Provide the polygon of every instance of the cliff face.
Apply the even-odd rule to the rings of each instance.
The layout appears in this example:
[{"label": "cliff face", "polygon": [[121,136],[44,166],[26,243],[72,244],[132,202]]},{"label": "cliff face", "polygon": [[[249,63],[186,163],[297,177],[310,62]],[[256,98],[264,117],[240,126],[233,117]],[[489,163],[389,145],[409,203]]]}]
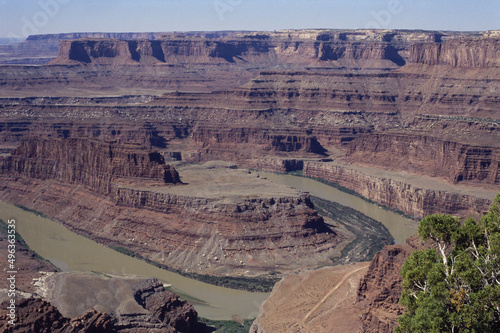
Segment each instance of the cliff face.
[{"label": "cliff face", "polygon": [[55,179],[63,182],[86,185],[100,193],[107,194],[111,193],[111,189],[114,182],[125,179],[129,181],[158,181],[162,183],[180,183],[179,175],[173,167],[166,165],[164,159],[158,152],[146,152],[135,147],[127,147],[79,138],[75,138],[63,140],[34,137],[23,140],[18,148],[13,151],[12,156],[0,159],[0,169],[2,173],[9,173],[24,177],[40,179]]},{"label": "cliff face", "polygon": [[304,175],[323,179],[334,182],[353,190],[364,197],[377,202],[391,208],[399,210],[409,215],[422,218],[429,214],[441,213],[452,214],[464,214],[471,210],[482,211],[486,211],[491,203],[491,200],[470,195],[430,189],[419,188],[399,180],[365,174],[361,172],[347,167],[335,165],[331,163],[313,162],[305,162],[303,171]]},{"label": "cliff face", "polygon": [[500,41],[498,37],[496,38],[490,38],[479,40],[452,40],[442,43],[425,43],[412,45],[410,49],[408,62],[429,65],[446,65],[454,67],[469,68],[477,68],[500,67]]},{"label": "cliff face", "polygon": [[500,184],[500,150],[495,147],[485,147],[459,143],[422,135],[380,134],[358,136],[346,145],[349,150],[347,156],[352,160],[358,161],[369,160],[372,165],[379,165],[384,167],[441,177],[455,183],[463,182],[474,183]]},{"label": "cliff face", "polygon": [[[313,209],[308,196],[286,190],[270,197],[265,191],[271,189],[268,183],[239,170],[213,170],[211,166],[191,171],[193,179],[188,181],[192,185],[164,186],[179,182],[178,172],[166,165],[159,154],[142,151],[132,147],[81,139],[33,139],[24,141],[12,156],[0,158],[3,183],[0,199],[25,205],[61,221],[70,228],[107,244],[128,248],[146,258],[173,267],[206,273],[238,274],[243,272],[264,273],[273,270],[289,271],[301,267],[316,267],[319,263],[328,262],[336,247],[344,238],[326,226],[322,218]],[[264,186],[260,195],[252,194],[254,186]],[[201,186],[196,183],[200,174],[207,178]],[[233,188],[242,188],[235,194],[230,194]],[[30,191],[22,190],[27,185]]]},{"label": "cliff face", "polygon": [[430,32],[419,34],[401,31],[386,32],[378,31],[364,31],[340,33],[317,30],[307,34],[302,34],[281,32],[258,34],[242,34],[213,40],[205,37],[185,38],[172,37],[168,39],[144,40],[97,40],[89,39],[73,41],[61,40],[59,57],[51,64],[66,64],[74,62],[104,64],[127,64],[140,63],[147,64],[170,63],[233,63],[242,61],[253,63],[297,63],[339,61],[344,64],[354,65],[353,61],[367,68],[387,68],[404,66],[407,62],[432,65],[443,64],[462,68],[485,67],[498,67],[499,38],[482,39],[477,36],[465,36],[457,34],[442,34],[437,37],[435,33]]},{"label": "cliff face", "polygon": [[381,251],[377,253],[371,262],[367,272],[361,280],[359,284],[357,292],[356,307],[362,309],[362,317],[363,327],[365,332],[393,332],[394,328],[397,324],[397,320],[404,312],[404,307],[398,304],[402,289],[401,285],[402,279],[400,273],[402,265],[413,249],[408,245],[395,245],[391,246],[387,246]]}]

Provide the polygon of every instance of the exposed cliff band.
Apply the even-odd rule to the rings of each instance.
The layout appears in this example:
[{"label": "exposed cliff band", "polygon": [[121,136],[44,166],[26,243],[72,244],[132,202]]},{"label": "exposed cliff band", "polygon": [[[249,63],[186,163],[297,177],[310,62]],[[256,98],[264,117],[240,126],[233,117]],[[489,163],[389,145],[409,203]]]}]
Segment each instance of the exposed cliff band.
[{"label": "exposed cliff band", "polygon": [[[182,179],[189,184],[173,186],[180,181],[177,171],[164,163],[161,155],[115,144],[107,144],[85,139],[34,139],[25,140],[12,156],[0,158],[3,183],[0,199],[24,205],[57,219],[70,228],[107,244],[125,248],[151,260],[173,267],[203,273],[235,275],[245,273],[260,274],[272,271],[285,272],[305,267],[313,267],[330,262],[330,258],[338,254],[336,247],[344,238],[328,227],[313,208],[308,195],[287,188],[277,187],[242,170],[219,169],[212,166],[187,168]],[[21,188],[30,183],[28,193]]]},{"label": "exposed cliff band", "polygon": [[102,64],[164,64],[193,63],[232,63],[241,62],[260,63],[264,62],[285,63],[340,61],[358,60],[371,62],[368,66],[387,68],[402,66],[408,63],[435,65],[441,64],[464,68],[485,67],[498,67],[499,41],[496,37],[471,36],[449,33],[421,32],[420,36],[410,31],[375,31],[371,30],[338,32],[325,30],[313,30],[308,34],[282,31],[273,33],[250,33],[216,39],[201,37],[190,38],[165,36],[169,39],[141,40],[84,39],[70,41],[61,39],[59,55],[51,64],[89,63]]}]

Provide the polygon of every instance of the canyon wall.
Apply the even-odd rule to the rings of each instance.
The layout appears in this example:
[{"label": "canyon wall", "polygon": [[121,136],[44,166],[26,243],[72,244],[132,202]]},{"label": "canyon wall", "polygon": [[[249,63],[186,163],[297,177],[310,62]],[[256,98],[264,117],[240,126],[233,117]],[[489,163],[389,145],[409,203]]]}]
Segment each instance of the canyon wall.
[{"label": "canyon wall", "polygon": [[483,183],[495,185],[500,184],[500,149],[496,147],[475,146],[471,144],[463,144],[453,141],[449,141],[426,135],[410,134],[391,134],[381,133],[379,134],[360,135],[347,144],[348,151],[347,155],[348,159],[356,161],[369,161],[373,165],[377,165],[396,170],[400,170],[440,177],[454,183],[464,182],[469,183]]},{"label": "canyon wall", "polygon": [[[145,258],[173,267],[208,274],[260,274],[275,271],[285,272],[300,267],[315,267],[320,263],[327,263],[337,252],[336,247],[345,237],[330,229],[313,208],[308,195],[286,191],[275,196],[243,194],[231,195],[225,191],[221,196],[214,195],[212,166],[194,171],[195,174],[205,174],[210,181],[206,192],[195,183],[171,186],[180,182],[177,171],[164,163],[161,155],[129,146],[106,143],[85,139],[48,139],[34,138],[23,141],[11,156],[0,157],[2,184],[0,188],[0,199],[29,207],[58,220],[71,229],[106,244],[126,248]],[[222,181],[228,177],[246,177],[250,188],[254,182],[271,187],[266,181],[253,178],[243,171],[230,170],[235,175],[222,173]],[[186,191],[178,187],[189,187]]]},{"label": "canyon wall", "polygon": [[[346,162],[435,177],[451,182],[491,190],[499,187],[499,110],[498,32],[465,33],[433,31],[365,30],[348,31],[330,30],[285,30],[274,32],[241,32],[228,35],[205,35],[119,36],[115,39],[104,39],[97,35],[78,40],[63,40],[59,57],[54,66],[26,67],[21,77],[12,68],[0,67],[0,85],[19,94],[26,91],[38,95],[41,81],[49,92],[64,90],[60,97],[13,98],[14,94],[0,101],[0,150],[7,151],[27,135],[53,136],[62,138],[87,137],[161,148],[165,155],[180,151],[183,161],[200,162],[217,159],[232,161],[242,166],[283,171],[301,169],[300,163],[285,161],[336,159]],[[402,183],[362,190],[372,199],[417,216],[433,211],[431,191],[413,187],[404,194]],[[455,213],[464,211],[467,204],[475,201],[460,194],[435,192],[434,196],[449,200],[447,211]],[[122,93],[124,88],[137,94],[120,97],[87,97],[67,95],[66,87],[99,91],[95,95]],[[397,187],[398,199],[389,199],[384,192]],[[345,187],[360,188],[345,182]],[[149,93],[140,95],[143,88]]]},{"label": "canyon wall", "polygon": [[463,68],[496,67],[500,66],[499,58],[500,54],[499,37],[479,40],[462,39],[452,40],[442,43],[431,43],[415,44],[410,47],[408,62],[430,65],[446,65]]},{"label": "canyon wall", "polygon": [[354,191],[364,197],[391,208],[396,209],[412,216],[422,218],[429,214],[441,213],[462,215],[470,211],[478,211],[482,212],[486,211],[491,203],[491,200],[470,195],[450,192],[427,188],[419,188],[405,182],[393,179],[377,176],[370,175],[350,168],[329,163],[315,162],[304,162],[303,174],[307,176],[324,179],[341,185]]},{"label": "canyon wall", "polygon": [[59,55],[51,64],[89,63],[102,64],[131,64],[136,63],[149,64],[172,63],[234,63],[243,61],[253,63],[299,63],[336,61],[353,66],[353,62],[366,68],[391,68],[404,66],[407,62],[432,65],[444,64],[456,67],[468,68],[481,67],[498,67],[499,45],[498,37],[470,36],[450,33],[422,32],[401,31],[381,32],[367,30],[341,33],[325,30],[311,30],[309,34],[283,31],[271,33],[243,33],[216,39],[199,36],[188,38],[184,36],[167,34],[153,40],[95,39],[88,38],[75,41],[61,40]]},{"label": "canyon wall", "polygon": [[58,139],[50,139],[38,137],[32,137],[23,140],[18,148],[13,151],[12,155],[0,159],[0,169],[2,173],[25,177],[45,180],[54,179],[64,182],[89,186],[99,193],[110,194],[113,183],[122,179],[129,181],[158,181],[162,183],[180,183],[179,175],[173,167],[166,165],[163,157],[158,152],[146,152],[134,146],[123,146],[80,138],[73,138],[64,140]]}]

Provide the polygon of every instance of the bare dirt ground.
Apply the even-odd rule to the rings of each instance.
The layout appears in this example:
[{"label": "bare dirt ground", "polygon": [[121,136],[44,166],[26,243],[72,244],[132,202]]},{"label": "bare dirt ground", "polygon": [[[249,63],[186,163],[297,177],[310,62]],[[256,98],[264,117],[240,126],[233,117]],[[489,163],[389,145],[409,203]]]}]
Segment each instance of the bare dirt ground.
[{"label": "bare dirt ground", "polygon": [[330,267],[288,276],[276,285],[269,299],[264,303],[257,321],[259,328],[266,332],[280,333],[305,332],[324,333],[345,332],[359,332],[363,329],[360,315],[353,305],[356,298],[357,288],[360,280],[367,271],[369,263],[364,262],[351,265]]},{"label": "bare dirt ground", "polygon": [[243,199],[252,197],[267,198],[294,197],[299,195],[299,191],[286,186],[273,183],[266,179],[260,178],[257,172],[251,172],[247,169],[236,169],[235,165],[231,163],[219,161],[213,161],[200,165],[183,165],[175,166],[181,177],[181,181],[186,185],[172,186],[166,186],[147,188],[149,190],[183,196],[198,197],[217,199],[225,203],[239,202]]}]

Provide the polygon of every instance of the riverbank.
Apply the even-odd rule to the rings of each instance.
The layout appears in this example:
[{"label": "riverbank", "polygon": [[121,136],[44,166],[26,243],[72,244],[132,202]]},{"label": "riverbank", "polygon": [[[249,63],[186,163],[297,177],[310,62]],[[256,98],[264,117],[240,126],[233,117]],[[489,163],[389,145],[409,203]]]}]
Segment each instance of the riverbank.
[{"label": "riverbank", "polygon": [[74,233],[57,223],[21,209],[12,205],[0,202],[1,218],[5,219],[7,215],[16,218],[18,231],[32,250],[67,272],[93,272],[116,276],[131,276],[149,278],[155,278],[166,284],[173,285],[169,289],[178,294],[190,296],[201,301],[194,304],[195,308],[201,317],[213,320],[232,320],[233,316],[238,316],[243,319],[254,319],[261,303],[268,297],[268,293],[253,293],[245,291],[219,287],[188,278],[156,267],[136,258],[129,257]]},{"label": "riverbank", "polygon": [[341,250],[341,256],[337,258],[332,258],[334,266],[338,264],[344,265],[353,263],[370,261],[377,252],[381,250],[384,246],[393,244],[394,240],[388,229],[381,223],[353,209],[334,202],[322,199],[318,197],[311,197],[311,200],[319,214],[328,218],[342,225],[354,235],[354,239]]},{"label": "riverbank", "polygon": [[310,193],[311,196],[320,198],[331,202],[335,202],[343,206],[348,207],[363,214],[372,219],[381,223],[387,228],[397,244],[405,243],[406,239],[412,236],[417,232],[418,222],[406,218],[401,215],[389,210],[385,209],[378,204],[371,203],[357,195],[351,193],[338,186],[331,186],[331,183],[293,174],[283,174],[268,172],[257,172],[260,176],[278,184],[286,185],[302,191]]}]

